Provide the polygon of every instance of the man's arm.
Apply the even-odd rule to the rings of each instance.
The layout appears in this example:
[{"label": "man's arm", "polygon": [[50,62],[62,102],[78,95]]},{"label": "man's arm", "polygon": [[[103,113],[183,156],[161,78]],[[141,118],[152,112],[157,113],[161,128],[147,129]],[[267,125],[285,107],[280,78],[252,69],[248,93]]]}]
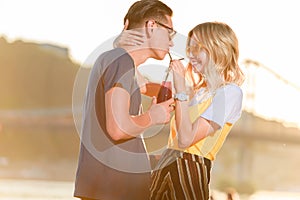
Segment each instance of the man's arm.
[{"label": "man's arm", "polygon": [[168,105],[173,104],[173,98],[167,101],[156,105],[156,100],[153,101],[148,111],[141,115],[133,116],[129,114],[130,100],[130,96],[128,92],[124,89],[119,87],[114,87],[105,93],[106,111],[106,124],[107,130],[112,139],[117,141],[118,140],[129,139],[137,136],[141,134],[145,130],[149,127],[156,124],[161,124],[168,123],[170,119],[170,113],[174,109]]},{"label": "man's arm", "polygon": [[146,85],[146,93],[145,91],[144,95],[151,97],[155,96],[156,98],[158,94],[160,89],[161,85],[157,83],[152,83],[148,82]]}]

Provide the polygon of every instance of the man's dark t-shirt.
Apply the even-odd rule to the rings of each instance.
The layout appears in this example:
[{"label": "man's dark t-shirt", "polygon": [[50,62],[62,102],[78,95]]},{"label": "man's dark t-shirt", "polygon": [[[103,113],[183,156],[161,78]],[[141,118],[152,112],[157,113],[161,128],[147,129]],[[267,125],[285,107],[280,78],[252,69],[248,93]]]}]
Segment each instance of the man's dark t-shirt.
[{"label": "man's dark t-shirt", "polygon": [[135,138],[117,142],[111,139],[106,130],[105,101],[105,93],[113,87],[120,87],[126,90],[130,95],[130,115],[138,115],[140,111],[141,99],[141,94],[136,81],[134,63],[131,57],[124,49],[116,48],[100,55],[93,67],[90,74],[84,104],[81,137],[80,153],[76,178],[74,196],[96,199],[113,200],[139,200],[148,199],[150,179],[150,165],[143,142],[141,138]]}]

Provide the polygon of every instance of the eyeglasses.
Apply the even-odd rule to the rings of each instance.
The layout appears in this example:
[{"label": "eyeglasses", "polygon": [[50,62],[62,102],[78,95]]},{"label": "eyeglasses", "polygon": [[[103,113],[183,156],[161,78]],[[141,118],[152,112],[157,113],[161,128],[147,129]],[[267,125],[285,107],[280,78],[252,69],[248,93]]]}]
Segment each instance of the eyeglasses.
[{"label": "eyeglasses", "polygon": [[202,46],[187,46],[186,48],[186,52],[187,56],[192,57],[190,56],[194,57],[192,56],[196,56],[200,53],[201,47]]},{"label": "eyeglasses", "polygon": [[170,38],[173,39],[177,32],[172,28],[169,27],[157,21],[154,22],[161,26],[167,29],[169,34]]},{"label": "eyeglasses", "polygon": [[197,57],[199,54],[201,50],[205,49],[204,45],[201,43],[194,40],[190,38],[188,38],[186,50],[186,55],[189,57]]}]

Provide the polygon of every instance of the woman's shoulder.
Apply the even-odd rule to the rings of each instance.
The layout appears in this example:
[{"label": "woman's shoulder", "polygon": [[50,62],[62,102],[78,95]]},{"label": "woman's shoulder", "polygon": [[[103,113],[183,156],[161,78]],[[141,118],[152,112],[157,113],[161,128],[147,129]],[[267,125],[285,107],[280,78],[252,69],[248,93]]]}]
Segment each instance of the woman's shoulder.
[{"label": "woman's shoulder", "polygon": [[230,96],[230,94],[237,95],[243,95],[243,91],[242,91],[241,87],[233,83],[228,83],[230,84],[227,84],[218,89],[217,92],[219,91],[223,91],[225,94],[229,94]]},{"label": "woman's shoulder", "polygon": [[229,103],[230,102],[238,102],[242,101],[243,97],[243,92],[240,86],[236,85],[237,84],[229,83],[231,84],[227,84],[217,89],[215,95],[214,94],[214,99],[230,99]]}]

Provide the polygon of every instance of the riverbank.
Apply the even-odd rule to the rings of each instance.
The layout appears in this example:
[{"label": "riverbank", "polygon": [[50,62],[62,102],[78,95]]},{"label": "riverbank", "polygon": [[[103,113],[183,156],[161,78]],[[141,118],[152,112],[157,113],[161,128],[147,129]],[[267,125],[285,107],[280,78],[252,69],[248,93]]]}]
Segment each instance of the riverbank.
[{"label": "riverbank", "polygon": [[32,180],[15,179],[0,179],[0,199],[3,200],[74,200],[73,193],[74,182],[56,181]]},{"label": "riverbank", "polygon": [[[70,181],[60,181],[38,180],[16,179],[0,179],[0,199],[3,200],[77,200],[73,196],[74,182]],[[300,193],[291,192],[269,191],[258,191],[250,196],[241,196],[239,200],[300,200]],[[214,190],[213,192],[215,200],[226,200],[226,196],[224,193]]]}]

